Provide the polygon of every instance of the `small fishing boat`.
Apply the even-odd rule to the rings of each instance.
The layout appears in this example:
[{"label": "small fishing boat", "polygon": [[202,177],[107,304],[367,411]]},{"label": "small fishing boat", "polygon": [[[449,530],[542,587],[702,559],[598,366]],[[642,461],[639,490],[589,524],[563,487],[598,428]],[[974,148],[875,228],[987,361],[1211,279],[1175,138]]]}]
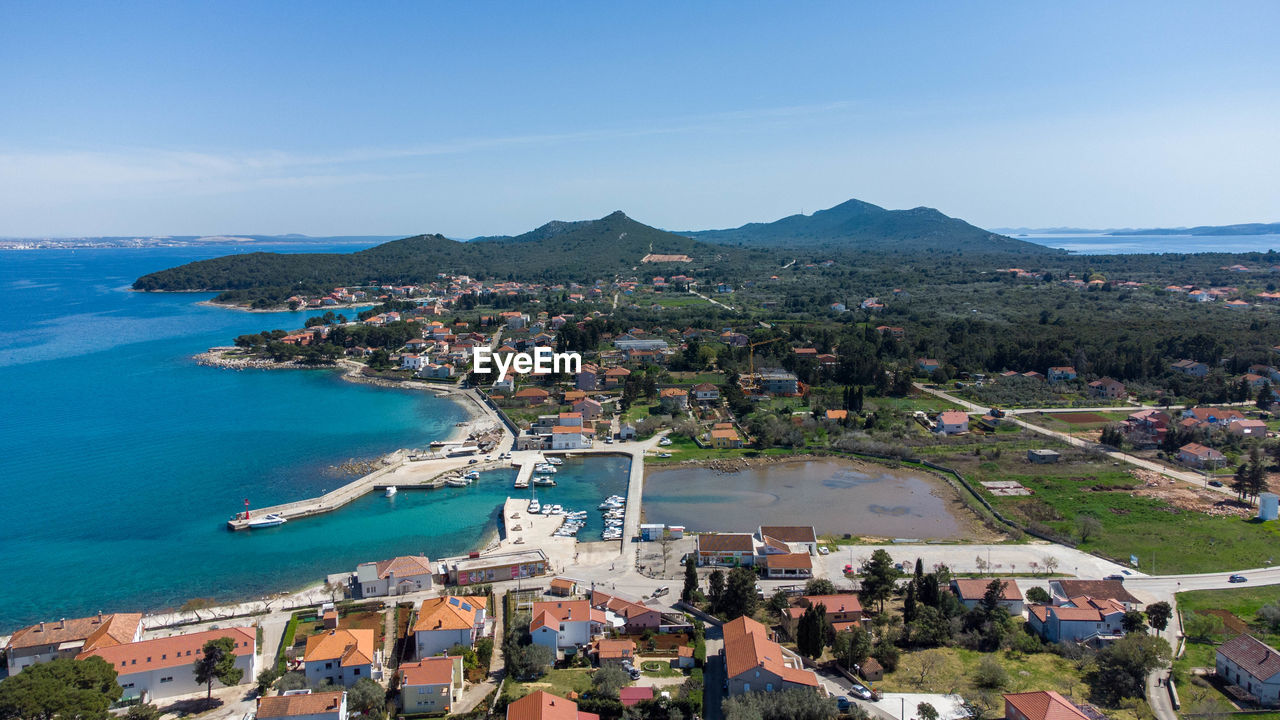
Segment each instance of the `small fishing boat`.
[{"label": "small fishing boat", "polygon": [[514,486],[517,489],[526,489],[530,487],[530,480],[528,479],[522,478],[515,481]]},{"label": "small fishing boat", "polygon": [[470,483],[470,481],[462,477],[452,477],[445,480],[445,485],[452,487],[467,487]]},{"label": "small fishing boat", "polygon": [[563,459],[558,457],[547,457],[545,459],[546,463],[554,466],[558,466],[563,464]]},{"label": "small fishing boat", "polygon": [[480,477],[480,473],[474,470],[464,474],[463,477],[469,480],[478,480]]},{"label": "small fishing boat", "polygon": [[252,529],[278,526],[283,524],[288,521],[279,514],[272,513],[266,515],[250,518],[247,523],[247,527]]},{"label": "small fishing boat", "polygon": [[541,476],[533,478],[532,482],[533,484],[539,486],[554,486],[558,483],[552,478],[547,476]]},{"label": "small fishing boat", "polygon": [[533,514],[537,514],[541,513],[542,509],[541,505],[537,499],[533,498],[530,502],[527,509],[528,513]]},{"label": "small fishing boat", "polygon": [[397,486],[388,486],[385,490],[384,496],[388,498],[393,497],[397,492]]},{"label": "small fishing boat", "polygon": [[547,463],[540,463],[535,465],[534,472],[540,474],[554,474],[558,471],[555,466]]}]

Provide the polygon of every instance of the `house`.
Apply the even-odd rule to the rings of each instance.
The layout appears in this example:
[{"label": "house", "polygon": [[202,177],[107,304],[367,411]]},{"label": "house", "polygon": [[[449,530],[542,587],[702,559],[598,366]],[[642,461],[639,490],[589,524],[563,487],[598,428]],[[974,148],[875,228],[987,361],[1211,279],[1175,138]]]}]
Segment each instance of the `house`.
[{"label": "house", "polygon": [[105,647],[135,642],[140,639],[142,630],[142,615],[134,613],[120,613],[104,615],[100,614],[91,617],[40,623],[19,630],[13,633],[6,648],[9,676],[15,675],[28,666],[58,658],[73,658],[82,653]]},{"label": "house", "polygon": [[507,705],[506,720],[600,720],[597,714],[580,711],[575,702],[538,690]]},{"label": "house", "polygon": [[1078,376],[1076,369],[1070,366],[1057,366],[1048,368],[1047,379],[1051,384],[1064,381],[1076,380]]},{"label": "house", "polygon": [[359,596],[364,598],[399,595],[431,588],[433,571],[428,558],[423,554],[418,556],[401,556],[387,560],[362,563],[356,567],[355,585]]},{"label": "house", "polygon": [[1209,371],[1209,367],[1207,364],[1188,359],[1184,359],[1173,363],[1170,369],[1194,377],[1203,377],[1207,375]]},{"label": "house", "polygon": [[863,610],[859,598],[855,593],[812,596],[802,596],[795,601],[797,607],[805,608],[823,605],[826,613],[826,617],[836,632],[846,631],[858,626],[863,618]]},{"label": "house", "polygon": [[655,690],[653,686],[639,687],[632,686],[619,689],[619,698],[623,707],[630,707],[644,701],[653,700]]},{"label": "house", "polygon": [[720,393],[718,387],[710,383],[701,383],[693,386],[692,390],[694,398],[699,402],[714,402],[720,400]]},{"label": "house", "polygon": [[957,410],[949,410],[939,414],[934,428],[934,432],[939,435],[954,435],[968,432],[969,428],[969,417],[965,412]]},{"label": "house", "polygon": [[525,405],[539,405],[544,404],[550,400],[550,393],[545,389],[534,387],[527,387],[517,391],[513,397],[516,402]]},{"label": "house", "polygon": [[767,537],[787,544],[790,551],[803,552],[810,554],[817,554],[818,545],[815,528],[811,526],[760,526],[756,532],[762,543]]},{"label": "house", "polygon": [[374,629],[350,629],[336,628],[308,637],[304,653],[304,669],[308,683],[314,687],[327,682],[341,686],[351,686],[363,678],[377,678],[375,674],[380,674],[381,669],[374,643],[375,633]]},{"label": "house", "polygon": [[1034,691],[1019,693],[1005,694],[1005,720],[1095,720],[1097,714],[1087,714],[1080,708],[1055,691]]},{"label": "house", "polygon": [[882,335],[888,334],[893,338],[897,340],[903,339],[905,334],[904,327],[882,325],[875,328],[877,332]]},{"label": "house", "polygon": [[147,702],[205,690],[204,683],[196,683],[192,667],[203,653],[203,647],[207,642],[226,637],[232,640],[236,667],[242,671],[241,683],[254,683],[258,670],[257,663],[256,628],[247,626],[213,630],[100,647],[80,653],[76,658],[81,660],[96,656],[104,660],[116,670],[116,681],[123,690],[122,699],[131,700],[145,697]]},{"label": "house", "polygon": [[1104,378],[1090,382],[1088,385],[1090,397],[1109,399],[1119,399],[1125,397],[1127,393],[1124,385],[1116,380],[1109,378]]},{"label": "house", "polygon": [[1126,610],[1123,604],[1113,599],[1097,599],[1085,596],[1068,599],[1063,605],[1032,605],[1028,607],[1028,626],[1048,642],[1087,642],[1095,645],[1109,642],[1123,635],[1122,619]]},{"label": "house", "polygon": [[696,659],[694,655],[694,649],[686,645],[677,648],[677,657],[673,662],[672,666],[679,669],[690,669],[696,666]]},{"label": "house", "polygon": [[1231,421],[1245,419],[1244,415],[1238,410],[1225,408],[1197,407],[1183,410],[1182,417],[1195,421],[1194,426],[1206,425],[1217,426],[1227,426]]},{"label": "house", "polygon": [[604,373],[604,389],[615,389],[623,386],[632,372],[626,368],[618,367],[608,368]]},{"label": "house", "polygon": [[442,597],[425,599],[418,611],[416,620],[412,628],[418,658],[424,658],[444,653],[455,645],[472,647],[476,639],[485,635],[487,598],[448,595]]},{"label": "house", "polygon": [[1050,464],[1057,463],[1061,457],[1059,452],[1047,449],[1032,449],[1027,451],[1027,458],[1029,462],[1036,464]]},{"label": "house", "polygon": [[600,402],[590,398],[584,398],[572,403],[571,407],[574,412],[579,413],[584,421],[591,421],[599,418],[602,414],[602,406]]},{"label": "house", "polygon": [[279,696],[259,698],[255,717],[261,720],[273,720],[277,718],[287,718],[291,720],[347,720],[348,716],[347,695],[346,691],[314,692],[310,690],[293,690]]},{"label": "house", "polygon": [[404,713],[445,714],[450,713],[454,704],[461,699],[464,683],[462,657],[439,656],[422,659],[412,663],[401,664],[399,669],[401,709]]},{"label": "house", "polygon": [[551,450],[567,450],[586,449],[592,447],[591,436],[595,431],[578,425],[558,425],[551,428]]},{"label": "house", "polygon": [[681,409],[687,409],[689,396],[687,391],[682,388],[664,388],[659,391],[660,402],[664,403],[672,403],[677,407]]},{"label": "house", "polygon": [[[967,609],[972,609],[978,606],[983,600],[991,580],[983,579],[951,579],[951,589]],[[1011,580],[1003,580],[1001,594],[997,605],[1008,611],[1012,616],[1020,616],[1023,611],[1024,598],[1015,581]]]},{"label": "house", "polygon": [[760,369],[758,376],[761,390],[766,393],[774,395],[795,395],[799,393],[799,379],[795,374],[778,368]]},{"label": "house", "polygon": [[598,388],[599,369],[594,365],[585,363],[575,377],[575,387],[581,391],[592,391]]},{"label": "house", "polygon": [[754,563],[755,545],[752,535],[743,533],[698,534],[697,541],[698,565],[750,565]]},{"label": "house", "polygon": [[710,431],[710,442],[712,447],[716,449],[726,449],[741,448],[743,445],[742,440],[735,429],[714,429]]},{"label": "house", "polygon": [[812,577],[813,572],[812,557],[807,553],[785,553],[781,554],[771,554],[762,556],[758,562],[764,569],[765,577],[772,579],[780,579],[791,578],[804,579]]},{"label": "house", "polygon": [[723,625],[723,653],[727,680],[728,694],[732,696],[757,691],[769,692],[802,688],[817,690],[821,687],[816,675],[811,671],[804,669],[803,663],[799,657],[787,651],[770,639],[766,627],[744,615]]},{"label": "house", "polygon": [[838,422],[844,422],[848,417],[848,410],[832,410],[830,409],[825,411],[825,419],[829,421]]},{"label": "house", "polygon": [[1112,599],[1122,604],[1126,610],[1138,608],[1142,602],[1125,589],[1122,581],[1114,580],[1093,580],[1061,579],[1050,581],[1050,591],[1054,604],[1063,604],[1071,598],[1085,596],[1100,599]]},{"label": "house", "polygon": [[918,358],[916,361],[916,367],[919,372],[927,374],[931,374],[941,368],[941,364],[937,359],[927,358]]},{"label": "house", "polygon": [[619,429],[618,436],[619,440],[633,440],[636,438],[637,432],[634,426],[630,424],[622,424]]},{"label": "house", "polygon": [[427,356],[410,353],[406,353],[401,356],[401,369],[405,369],[418,371],[424,368],[429,364],[430,360]]},{"label": "house", "polygon": [[533,643],[549,647],[554,651],[588,645],[593,638],[602,633],[607,623],[605,612],[591,607],[588,600],[538,601],[532,604],[530,630]]},{"label": "house", "polygon": [[1256,697],[1259,704],[1269,706],[1280,704],[1280,652],[1247,634],[1241,634],[1222,644],[1216,650],[1215,670],[1218,677]]},{"label": "house", "polygon": [[643,603],[629,600],[598,591],[593,591],[590,599],[591,607],[613,614],[623,621],[623,629],[628,633],[642,633],[647,630],[658,631],[661,625],[661,613],[659,609],[649,607]]},{"label": "house", "polygon": [[562,597],[568,597],[573,595],[576,591],[577,586],[576,582],[567,578],[557,577],[550,580],[549,594]]},{"label": "house", "polygon": [[590,653],[595,659],[597,665],[602,666],[608,663],[620,663],[634,660],[636,656],[635,642],[631,640],[601,638],[594,643]]},{"label": "house", "polygon": [[1220,466],[1226,459],[1224,455],[1215,449],[1196,443],[1189,443],[1179,448],[1178,458],[1180,462],[1197,468],[1214,467]]},{"label": "house", "polygon": [[1228,431],[1235,435],[1245,437],[1266,437],[1267,429],[1266,423],[1260,420],[1252,419],[1243,419],[1241,420],[1233,420],[1228,425]]}]

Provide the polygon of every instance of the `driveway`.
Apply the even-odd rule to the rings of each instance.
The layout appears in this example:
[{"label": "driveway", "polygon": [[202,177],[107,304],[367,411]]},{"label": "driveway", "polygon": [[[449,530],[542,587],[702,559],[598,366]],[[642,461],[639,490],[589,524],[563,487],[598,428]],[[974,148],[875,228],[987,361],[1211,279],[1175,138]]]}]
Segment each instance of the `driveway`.
[{"label": "driveway", "polygon": [[724,663],[721,653],[723,649],[723,637],[722,630],[719,626],[708,624],[705,631],[706,653],[706,663],[704,669],[704,715],[707,720],[721,720],[722,714],[723,688],[727,680]]}]

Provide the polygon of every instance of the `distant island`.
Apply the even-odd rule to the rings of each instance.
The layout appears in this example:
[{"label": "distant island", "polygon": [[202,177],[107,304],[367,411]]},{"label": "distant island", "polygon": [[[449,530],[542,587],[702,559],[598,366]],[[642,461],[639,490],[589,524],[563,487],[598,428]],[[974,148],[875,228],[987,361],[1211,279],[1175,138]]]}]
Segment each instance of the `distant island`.
[{"label": "distant island", "polygon": [[294,244],[300,245],[315,244],[367,243],[392,240],[399,236],[311,236],[296,234],[274,235],[233,235],[139,236],[105,236],[29,238],[13,237],[0,238],[0,250],[107,248],[135,248],[213,246],[238,246]]},{"label": "distant island", "polygon": [[1280,234],[1280,223],[1246,223],[1229,225],[1165,228],[1126,228],[1094,229],[1070,227],[1030,228],[993,228],[991,232],[1013,235],[1081,235],[1124,236],[1246,236]]}]

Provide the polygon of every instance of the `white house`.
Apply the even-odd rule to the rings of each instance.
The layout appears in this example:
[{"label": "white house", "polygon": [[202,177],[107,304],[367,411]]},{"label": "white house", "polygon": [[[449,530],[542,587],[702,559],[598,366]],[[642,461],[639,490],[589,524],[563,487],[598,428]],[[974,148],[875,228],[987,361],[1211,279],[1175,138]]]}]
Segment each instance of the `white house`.
[{"label": "white house", "polygon": [[[950,584],[953,591],[967,609],[973,609],[983,600],[991,580],[987,579],[953,579]],[[1021,616],[1024,604],[1024,598],[1015,581],[1011,580],[1002,580],[1002,591],[997,605],[1004,608],[1013,616]]]},{"label": "white house", "polygon": [[1049,605],[1033,605],[1029,607],[1028,622],[1030,627],[1048,642],[1077,642],[1104,643],[1119,637],[1123,634],[1122,619],[1125,612],[1124,604],[1112,599],[1095,599],[1087,596],[1074,598],[1059,606]]},{"label": "white house", "polygon": [[407,369],[417,371],[421,370],[431,363],[428,356],[411,353],[406,353],[401,356],[402,364],[400,369]]},{"label": "white house", "polygon": [[318,686],[327,682],[348,688],[363,678],[379,679],[381,668],[374,642],[375,634],[373,629],[349,629],[335,628],[307,638],[304,656],[304,670],[309,685]]},{"label": "white house", "polygon": [[432,584],[432,569],[428,558],[422,554],[418,556],[401,556],[384,561],[362,563],[356,567],[356,587],[360,596],[365,598],[397,595],[429,589]]},{"label": "white house", "polygon": [[558,425],[551,429],[551,450],[569,450],[586,449],[591,448],[590,431],[580,426]]},{"label": "white house", "polygon": [[418,659],[446,653],[452,646],[461,644],[466,647],[472,647],[476,639],[484,635],[486,626],[487,598],[448,595],[424,600],[412,629],[414,633]]},{"label": "white house", "polygon": [[720,396],[718,387],[710,383],[701,383],[693,386],[692,389],[694,397],[698,402],[707,402],[719,400]]},{"label": "white house", "polygon": [[588,600],[572,600],[570,601],[550,601],[533,603],[530,630],[533,642],[550,648],[557,651],[567,648],[584,646],[590,643],[592,638],[602,633],[607,623],[606,613],[602,610],[592,608]]},{"label": "white house", "polygon": [[449,714],[455,702],[461,699],[464,681],[462,657],[438,656],[422,659],[413,663],[405,663],[398,667],[401,679],[400,696],[402,711],[411,714]]},{"label": "white house", "polygon": [[287,719],[292,720],[348,720],[347,695],[345,691],[315,692],[308,689],[288,691],[279,696],[263,697],[258,700],[256,716],[259,720]]},{"label": "white house", "polygon": [[204,691],[204,684],[196,682],[192,665],[201,657],[203,646],[210,641],[225,637],[230,638],[234,644],[235,666],[242,670],[241,684],[254,682],[258,671],[255,627],[235,627],[140,641],[100,648],[82,653],[77,658],[101,657],[117,671],[117,682],[123,689],[122,699],[141,698],[148,702],[180,695]]},{"label": "white house", "polygon": [[949,410],[939,414],[934,430],[936,434],[943,435],[950,435],[968,432],[969,428],[969,419],[967,414],[962,411],[954,410]]},{"label": "white house", "polygon": [[1257,697],[1261,705],[1280,705],[1280,654],[1276,650],[1247,634],[1241,634],[1217,647],[1215,668],[1218,677]]}]

